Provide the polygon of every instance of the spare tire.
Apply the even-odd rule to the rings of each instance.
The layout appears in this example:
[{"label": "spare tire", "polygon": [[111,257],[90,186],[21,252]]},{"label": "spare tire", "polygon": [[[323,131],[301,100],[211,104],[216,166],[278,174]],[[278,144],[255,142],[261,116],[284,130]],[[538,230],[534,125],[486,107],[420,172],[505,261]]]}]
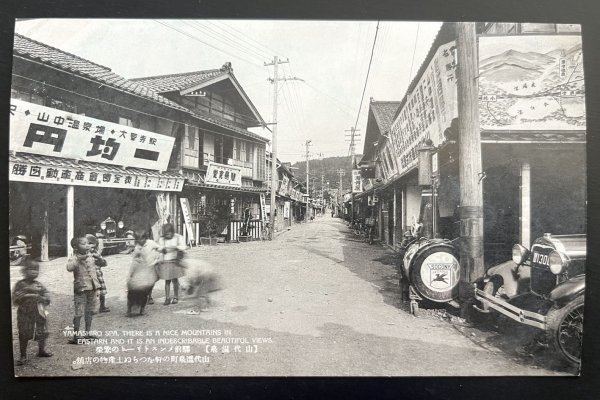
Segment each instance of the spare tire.
[{"label": "spare tire", "polygon": [[448,240],[431,240],[422,243],[419,249],[411,261],[410,267],[410,276],[411,282],[416,290],[426,299],[436,302],[448,302],[453,300],[458,297],[458,284],[460,277],[460,267],[458,251]]}]

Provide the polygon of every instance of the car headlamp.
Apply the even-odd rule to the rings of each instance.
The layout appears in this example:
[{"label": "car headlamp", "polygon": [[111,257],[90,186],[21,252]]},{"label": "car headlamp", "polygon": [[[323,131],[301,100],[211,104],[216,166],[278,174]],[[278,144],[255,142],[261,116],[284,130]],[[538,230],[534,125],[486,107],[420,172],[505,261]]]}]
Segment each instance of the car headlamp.
[{"label": "car headlamp", "polygon": [[103,230],[105,230],[107,226],[106,223],[107,222],[101,222],[100,224],[100,228]]},{"label": "car headlamp", "polygon": [[124,227],[124,223],[123,221],[119,221],[118,224],[117,223],[119,229],[123,229]]},{"label": "car headlamp", "polygon": [[523,246],[519,244],[515,244],[512,249],[512,260],[518,265],[520,265],[525,262],[528,258],[530,253],[528,249]]},{"label": "car headlamp", "polygon": [[557,251],[552,251],[549,255],[549,265],[551,272],[557,275],[563,273],[568,265],[569,261],[568,257],[562,253]]}]

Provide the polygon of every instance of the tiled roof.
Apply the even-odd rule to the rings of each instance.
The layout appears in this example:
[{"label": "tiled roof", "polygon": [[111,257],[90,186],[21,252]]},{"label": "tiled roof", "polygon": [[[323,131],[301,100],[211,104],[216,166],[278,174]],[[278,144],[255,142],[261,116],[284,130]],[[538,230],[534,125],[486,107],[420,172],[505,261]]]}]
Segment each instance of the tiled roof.
[{"label": "tiled roof", "polygon": [[183,73],[149,77],[135,78],[130,80],[137,83],[138,83],[159,92],[179,91],[187,89],[214,78],[227,74],[227,70],[217,69],[211,70]]},{"label": "tiled roof", "polygon": [[389,131],[394,120],[394,116],[399,107],[401,103],[400,101],[374,101],[370,103],[370,107],[373,113],[378,126],[381,133],[385,133]]},{"label": "tiled roof", "polygon": [[72,54],[36,41],[21,35],[15,33],[14,46],[14,54],[50,65],[75,74],[95,80],[104,84],[124,91],[183,111],[187,111],[187,109],[171,101],[152,90],[130,80],[128,80],[114,73],[108,68]]},{"label": "tiled roof", "polygon": [[[46,64],[102,83],[106,85],[149,100],[187,113],[199,119],[227,129],[265,143],[269,141],[261,136],[239,127],[215,116],[190,110],[160,95],[157,90],[146,84],[142,84],[142,80],[155,80],[160,83],[159,77],[143,78],[132,80],[128,80],[114,73],[108,68],[72,54],[15,33],[14,54],[19,56]],[[169,75],[165,76],[165,87],[167,80],[181,80],[187,84],[191,82],[200,83],[202,79],[211,79],[219,75],[226,74],[227,70],[218,69],[216,70],[202,71],[194,73]],[[184,76],[195,74],[194,78]]]},{"label": "tiled roof", "polygon": [[147,176],[173,178],[177,178],[184,179],[183,175],[175,171],[170,171],[160,172],[146,169],[129,167],[125,168],[109,164],[91,162],[87,161],[78,161],[73,159],[21,153],[11,153],[8,161],[16,163],[29,163],[38,165],[51,166],[61,168],[69,168],[77,170],[85,169],[87,170],[91,169],[98,172],[117,173],[123,174],[125,172]]}]

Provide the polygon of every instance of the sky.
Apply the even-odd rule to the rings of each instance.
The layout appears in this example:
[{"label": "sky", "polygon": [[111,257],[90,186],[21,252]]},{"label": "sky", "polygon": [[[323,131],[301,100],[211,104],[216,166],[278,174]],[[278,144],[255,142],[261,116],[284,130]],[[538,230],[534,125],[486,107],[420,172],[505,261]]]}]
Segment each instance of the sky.
[{"label": "sky", "polygon": [[[265,121],[273,122],[273,86],[267,79],[273,77],[273,66],[265,66],[276,56],[289,63],[279,64],[279,78],[296,77],[300,80],[279,81],[277,117],[278,157],[281,161],[297,162],[305,159],[305,142],[310,139],[310,159],[349,155],[348,131],[356,124],[358,138],[356,154],[362,153],[368,111],[369,99],[400,101],[424,59],[440,27],[441,22],[425,22],[379,21],[354,21],[242,20],[196,20],[34,19],[16,22],[15,32],[107,67],[127,79],[219,68],[226,62],[231,62],[234,74]],[[370,71],[362,105],[359,110],[372,52]],[[271,139],[270,131],[259,129],[257,133]]]}]

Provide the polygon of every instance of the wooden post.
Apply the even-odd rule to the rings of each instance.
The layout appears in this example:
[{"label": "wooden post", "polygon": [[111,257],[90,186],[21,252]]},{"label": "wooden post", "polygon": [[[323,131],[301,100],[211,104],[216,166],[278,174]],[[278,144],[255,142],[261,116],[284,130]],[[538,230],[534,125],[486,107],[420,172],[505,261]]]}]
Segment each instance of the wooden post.
[{"label": "wooden post", "polygon": [[397,190],[395,186],[394,185],[393,192],[393,239],[392,246],[395,250],[396,247],[397,237]]},{"label": "wooden post", "polygon": [[520,243],[528,249],[531,243],[531,167],[529,163],[525,161],[522,162],[520,171],[521,177],[521,184],[520,188],[521,196],[520,219]]},{"label": "wooden post", "polygon": [[483,204],[481,178],[482,171],[478,100],[478,58],[475,23],[465,23],[461,22],[456,24],[457,32],[457,67],[456,71],[459,130],[459,168],[460,190],[460,252],[461,272],[460,299],[467,301],[473,298],[473,288],[471,284],[475,279],[484,275],[483,252]]},{"label": "wooden post", "polygon": [[[48,209],[48,203],[44,201],[43,220],[43,228],[41,242],[41,247],[40,260],[44,262],[49,261],[49,232]],[[71,243],[67,243],[68,247]]]},{"label": "wooden post", "polygon": [[67,252],[67,256],[70,257],[73,255],[73,250],[70,244],[71,240],[75,236],[74,227],[74,186],[70,185],[71,186],[67,186],[66,209],[67,213],[67,247],[68,251]]}]

